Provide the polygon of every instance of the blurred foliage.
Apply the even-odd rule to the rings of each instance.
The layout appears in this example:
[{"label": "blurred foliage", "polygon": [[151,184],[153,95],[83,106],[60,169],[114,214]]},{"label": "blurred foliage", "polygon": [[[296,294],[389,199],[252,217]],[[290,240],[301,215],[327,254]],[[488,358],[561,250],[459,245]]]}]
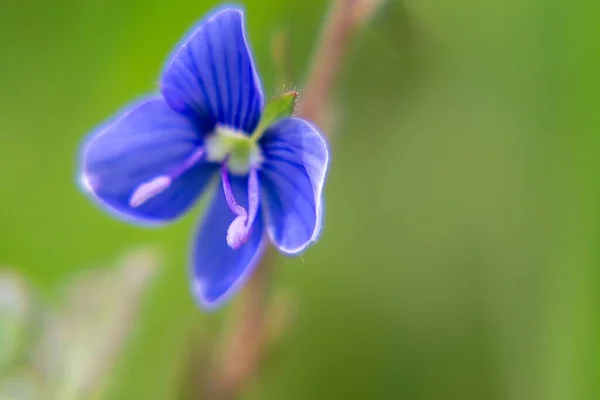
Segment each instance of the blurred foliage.
[{"label": "blurred foliage", "polygon": [[128,253],[111,269],[99,269],[80,272],[65,285],[62,297],[58,304],[47,305],[17,273],[10,270],[0,270],[0,362],[0,400],[35,400],[39,399],[76,400],[99,398],[105,387],[107,376],[124,342],[133,326],[142,296],[155,273],[159,261],[156,254],[149,250],[135,250]]},{"label": "blurred foliage", "polygon": [[24,282],[16,273],[12,272],[6,268],[0,268],[0,342],[2,345],[0,353],[0,376],[4,375],[15,361],[23,358],[28,349],[31,345],[31,340],[38,328],[35,323],[35,315],[37,310],[34,309],[34,301]]},{"label": "blurred foliage", "polygon": [[[297,314],[284,342],[247,394],[247,399],[518,399],[563,400],[600,398],[598,379],[598,200],[600,196],[600,121],[597,98],[600,91],[598,3],[530,0],[491,2],[471,0],[443,1],[393,1],[358,38],[341,80],[332,126],[336,126],[322,240],[298,259],[283,259],[276,285],[295,293]],[[144,1],[8,0],[0,4],[0,35],[3,39],[0,73],[0,262],[15,266],[52,301],[66,278],[92,260],[105,260],[137,243],[150,243],[164,249],[166,269],[143,304],[138,332],[117,364],[104,397],[110,399],[198,398],[194,388],[182,393],[180,385],[188,381],[183,362],[194,348],[189,332],[200,328],[216,336],[230,308],[208,315],[197,308],[189,292],[187,258],[191,232],[201,210],[162,230],[148,230],[126,225],[103,214],[76,190],[74,175],[75,156],[83,135],[129,101],[157,88],[158,74],[166,56],[185,31],[216,3],[199,1],[148,2]],[[247,1],[247,26],[267,95],[279,92],[270,52],[272,35],[282,31],[288,34],[290,83],[301,86],[327,3],[317,0]]]}]

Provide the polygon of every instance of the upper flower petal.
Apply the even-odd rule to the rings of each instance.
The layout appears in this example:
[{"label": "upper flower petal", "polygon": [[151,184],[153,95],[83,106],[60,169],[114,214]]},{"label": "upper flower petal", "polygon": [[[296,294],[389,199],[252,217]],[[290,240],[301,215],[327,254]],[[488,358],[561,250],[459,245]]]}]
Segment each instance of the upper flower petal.
[{"label": "upper flower petal", "polygon": [[[193,245],[193,277],[194,293],[206,308],[215,308],[232,295],[246,281],[260,257],[264,246],[262,218],[257,218],[253,224],[249,239],[237,249],[230,247],[226,240],[229,226],[237,216],[229,207],[223,190],[219,184],[214,198],[198,228]],[[248,177],[229,176],[229,182],[234,196],[241,207],[248,208]]]},{"label": "upper flower petal", "polygon": [[80,163],[80,181],[84,189],[109,210],[126,219],[136,222],[160,223],[171,220],[179,216],[190,207],[204,189],[217,167],[198,160],[202,157],[202,139],[197,132],[192,122],[169,107],[162,97],[153,97],[138,103],[92,135],[83,146]]},{"label": "upper flower petal", "polygon": [[195,30],[188,36],[169,61],[163,75],[161,85],[163,94],[171,107],[187,114],[213,118],[213,127],[205,126],[210,132],[216,123],[251,134],[258,124],[264,103],[261,85],[245,35],[243,13],[236,9],[225,9],[201,21]]},{"label": "upper flower petal", "polygon": [[284,253],[293,254],[301,251],[317,238],[321,228],[322,202],[322,192],[328,164],[328,152],[326,142],[316,129],[307,122],[298,118],[287,118],[279,121],[267,129],[260,142],[264,157],[260,177],[260,181],[264,191],[268,221],[268,232],[272,241]]}]

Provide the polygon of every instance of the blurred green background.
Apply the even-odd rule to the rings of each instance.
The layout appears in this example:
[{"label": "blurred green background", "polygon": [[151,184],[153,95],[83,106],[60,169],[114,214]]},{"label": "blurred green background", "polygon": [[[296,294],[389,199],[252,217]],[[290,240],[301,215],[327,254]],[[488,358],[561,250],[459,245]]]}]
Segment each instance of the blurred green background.
[{"label": "blurred green background", "polygon": [[[283,260],[277,274],[276,290],[291,294],[294,314],[291,326],[244,399],[600,399],[598,305],[600,158],[600,46],[599,6],[591,2],[444,0],[391,2],[357,38],[341,78],[331,126],[335,127],[324,231],[320,242],[299,258]],[[152,399],[199,398],[181,386],[189,385],[185,359],[195,349],[193,332],[205,330],[218,337],[232,304],[210,315],[197,308],[188,290],[187,244],[202,207],[173,225],[159,230],[133,227],[102,214],[75,186],[75,162],[79,143],[86,133],[136,97],[155,89],[165,57],[191,25],[217,3],[204,1],[80,0],[2,0],[0,12],[0,263],[18,269],[50,300],[66,278],[88,266],[111,262],[124,250],[139,244],[154,245],[166,254],[163,269],[142,305],[140,320],[110,376],[105,399]],[[267,94],[280,90],[271,56],[271,37],[279,31],[289,34],[290,83],[301,86],[327,5],[319,0],[247,1],[247,28]]]}]

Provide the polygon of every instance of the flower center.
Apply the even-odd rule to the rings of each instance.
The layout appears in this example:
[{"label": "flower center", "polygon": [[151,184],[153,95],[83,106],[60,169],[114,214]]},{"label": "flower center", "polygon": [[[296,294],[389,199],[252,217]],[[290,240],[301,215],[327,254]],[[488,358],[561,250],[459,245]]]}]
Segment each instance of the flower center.
[{"label": "flower center", "polygon": [[214,133],[209,136],[205,141],[206,159],[208,161],[222,163],[226,161],[227,166],[230,172],[235,175],[247,175],[251,167],[256,167],[262,162],[262,156],[260,149],[255,140],[251,137],[241,132],[222,126],[217,126]]},{"label": "flower center", "polygon": [[[138,207],[144,204],[149,200],[160,194],[170,187],[173,181],[191,168],[204,158],[207,161],[221,163],[224,176],[224,191],[229,195],[228,202],[232,210],[238,217],[228,236],[228,243],[236,248],[247,240],[252,222],[255,217],[251,208],[256,206],[254,197],[258,198],[258,189],[256,183],[256,170],[262,161],[262,155],[259,147],[254,138],[232,129],[221,126],[217,126],[216,130],[205,141],[205,146],[196,150],[181,164],[162,175],[157,176],[141,184],[134,189],[129,200],[129,206]],[[250,175],[250,185],[249,190],[253,193],[250,199],[251,209],[249,213],[240,211],[241,207],[233,207],[235,203],[229,183],[225,181],[227,171],[233,175],[245,176]]]}]

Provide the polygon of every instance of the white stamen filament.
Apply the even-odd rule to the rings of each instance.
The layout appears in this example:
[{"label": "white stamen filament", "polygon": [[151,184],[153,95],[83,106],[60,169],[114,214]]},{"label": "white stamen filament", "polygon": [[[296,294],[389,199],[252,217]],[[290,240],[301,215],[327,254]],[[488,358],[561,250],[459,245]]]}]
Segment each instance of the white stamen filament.
[{"label": "white stamen filament", "polygon": [[155,178],[138,186],[133,193],[130,198],[129,203],[131,207],[138,207],[143,204],[151,198],[161,193],[165,190],[171,185],[172,181],[170,177],[165,175],[163,175]]},{"label": "white stamen filament", "polygon": [[259,189],[257,173],[255,168],[250,169],[248,184],[248,211],[237,203],[235,199],[228,175],[227,164],[223,164],[221,171],[222,175],[223,189],[227,203],[232,212],[237,215],[228,228],[226,238],[228,244],[233,250],[238,248],[249,240],[252,230],[252,226],[257,215],[259,200]]}]

